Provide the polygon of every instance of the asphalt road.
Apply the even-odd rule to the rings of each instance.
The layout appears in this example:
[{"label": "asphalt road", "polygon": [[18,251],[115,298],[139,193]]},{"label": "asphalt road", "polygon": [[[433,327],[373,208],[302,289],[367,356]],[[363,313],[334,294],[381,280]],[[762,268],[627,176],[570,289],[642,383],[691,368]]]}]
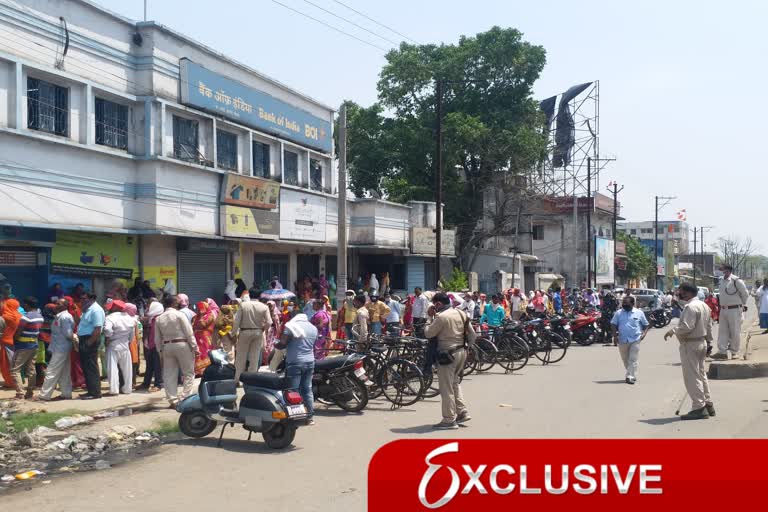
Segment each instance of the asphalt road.
[{"label": "asphalt road", "polygon": [[430,400],[406,409],[391,411],[386,402],[377,400],[361,415],[345,415],[334,409],[318,411],[317,426],[299,429],[293,450],[278,452],[269,451],[260,441],[247,442],[244,430],[228,429],[223,448],[216,448],[214,435],[201,441],[184,440],[164,446],[157,454],[104,471],[56,479],[51,484],[3,497],[4,510],[18,509],[31,504],[43,510],[90,512],[152,511],[169,510],[198,511],[247,506],[270,511],[364,510],[367,463],[377,448],[390,441],[405,437],[572,438],[727,438],[768,437],[768,379],[733,381],[712,381],[713,398],[718,411],[716,419],[683,423],[673,415],[683,391],[676,341],[663,342],[661,330],[654,330],[642,344],[637,385],[626,385],[617,348],[599,345],[588,347],[574,346],[560,364],[544,367],[535,361],[518,373],[506,376],[495,369],[489,373],[465,379],[464,390],[473,418],[468,427],[457,431],[433,433],[428,426],[440,420],[440,400]]}]

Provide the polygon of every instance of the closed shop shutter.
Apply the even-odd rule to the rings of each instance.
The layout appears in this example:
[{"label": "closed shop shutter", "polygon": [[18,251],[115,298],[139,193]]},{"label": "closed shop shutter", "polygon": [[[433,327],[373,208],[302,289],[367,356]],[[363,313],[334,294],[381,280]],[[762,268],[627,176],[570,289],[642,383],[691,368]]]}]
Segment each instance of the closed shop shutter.
[{"label": "closed shop shutter", "polygon": [[47,268],[45,258],[40,259],[38,251],[30,250],[1,249],[0,254],[0,284],[10,284],[14,295],[20,299],[29,296],[37,297],[39,301],[44,301],[47,290]]},{"label": "closed shop shutter", "polygon": [[425,288],[425,271],[424,258],[418,257],[406,257],[407,273],[407,282],[406,287],[408,292],[412,293],[415,287]]},{"label": "closed shop shutter", "polygon": [[218,251],[178,251],[178,292],[188,294],[191,305],[210,297],[218,303],[222,301],[226,280],[226,273],[227,253]]}]

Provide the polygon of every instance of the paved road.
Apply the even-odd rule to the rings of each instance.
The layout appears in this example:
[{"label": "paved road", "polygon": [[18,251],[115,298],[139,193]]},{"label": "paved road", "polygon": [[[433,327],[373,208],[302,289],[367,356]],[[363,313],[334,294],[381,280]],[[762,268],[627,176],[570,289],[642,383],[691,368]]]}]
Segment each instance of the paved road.
[{"label": "paved road", "polygon": [[427,427],[440,419],[440,401],[430,400],[408,409],[391,411],[385,402],[376,401],[360,416],[343,415],[334,410],[320,411],[316,426],[299,430],[293,451],[271,453],[259,442],[246,442],[244,431],[229,430],[223,449],[216,448],[214,438],[197,441],[183,441],[163,447],[159,454],[109,470],[54,480],[52,484],[2,498],[4,508],[15,509],[34,503],[36,508],[66,512],[210,510],[214,507],[250,505],[271,511],[364,510],[367,463],[377,447],[401,437],[492,437],[501,438],[562,437],[715,438],[768,436],[768,379],[711,382],[718,416],[712,420],[682,423],[673,416],[683,389],[676,341],[663,342],[662,331],[654,330],[642,344],[638,385],[626,386],[617,349],[609,346],[573,347],[561,363],[545,368],[534,362],[516,375],[493,373],[467,378],[463,387],[474,418],[469,427],[457,432],[433,432]]}]

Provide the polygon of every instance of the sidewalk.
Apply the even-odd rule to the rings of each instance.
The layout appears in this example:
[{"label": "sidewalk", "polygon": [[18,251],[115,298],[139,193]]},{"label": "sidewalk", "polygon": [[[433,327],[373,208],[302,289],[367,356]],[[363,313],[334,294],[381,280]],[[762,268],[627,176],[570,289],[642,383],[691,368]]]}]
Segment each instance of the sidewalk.
[{"label": "sidewalk", "polygon": [[712,361],[709,366],[708,377],[712,379],[742,379],[764,377],[768,376],[768,337],[758,325],[756,315],[752,314],[744,324],[742,332],[743,358],[725,361]]}]

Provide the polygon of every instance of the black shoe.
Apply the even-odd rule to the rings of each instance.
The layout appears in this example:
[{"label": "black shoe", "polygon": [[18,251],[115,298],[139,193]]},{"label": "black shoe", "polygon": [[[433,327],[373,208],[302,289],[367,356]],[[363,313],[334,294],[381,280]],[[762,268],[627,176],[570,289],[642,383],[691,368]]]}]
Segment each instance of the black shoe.
[{"label": "black shoe", "polygon": [[681,416],[681,420],[694,420],[709,419],[710,417],[709,413],[706,406],[699,409],[692,410],[688,413]]},{"label": "black shoe", "polygon": [[716,415],[716,411],[713,404],[711,402],[710,404],[706,404],[706,409],[710,417],[715,417]]},{"label": "black shoe", "polygon": [[469,413],[465,412],[464,414],[461,414],[457,416],[456,423],[461,424],[465,423],[471,420],[472,419]]},{"label": "black shoe", "polygon": [[626,377],[625,382],[628,384],[634,385],[636,383],[636,379],[632,377]]}]

